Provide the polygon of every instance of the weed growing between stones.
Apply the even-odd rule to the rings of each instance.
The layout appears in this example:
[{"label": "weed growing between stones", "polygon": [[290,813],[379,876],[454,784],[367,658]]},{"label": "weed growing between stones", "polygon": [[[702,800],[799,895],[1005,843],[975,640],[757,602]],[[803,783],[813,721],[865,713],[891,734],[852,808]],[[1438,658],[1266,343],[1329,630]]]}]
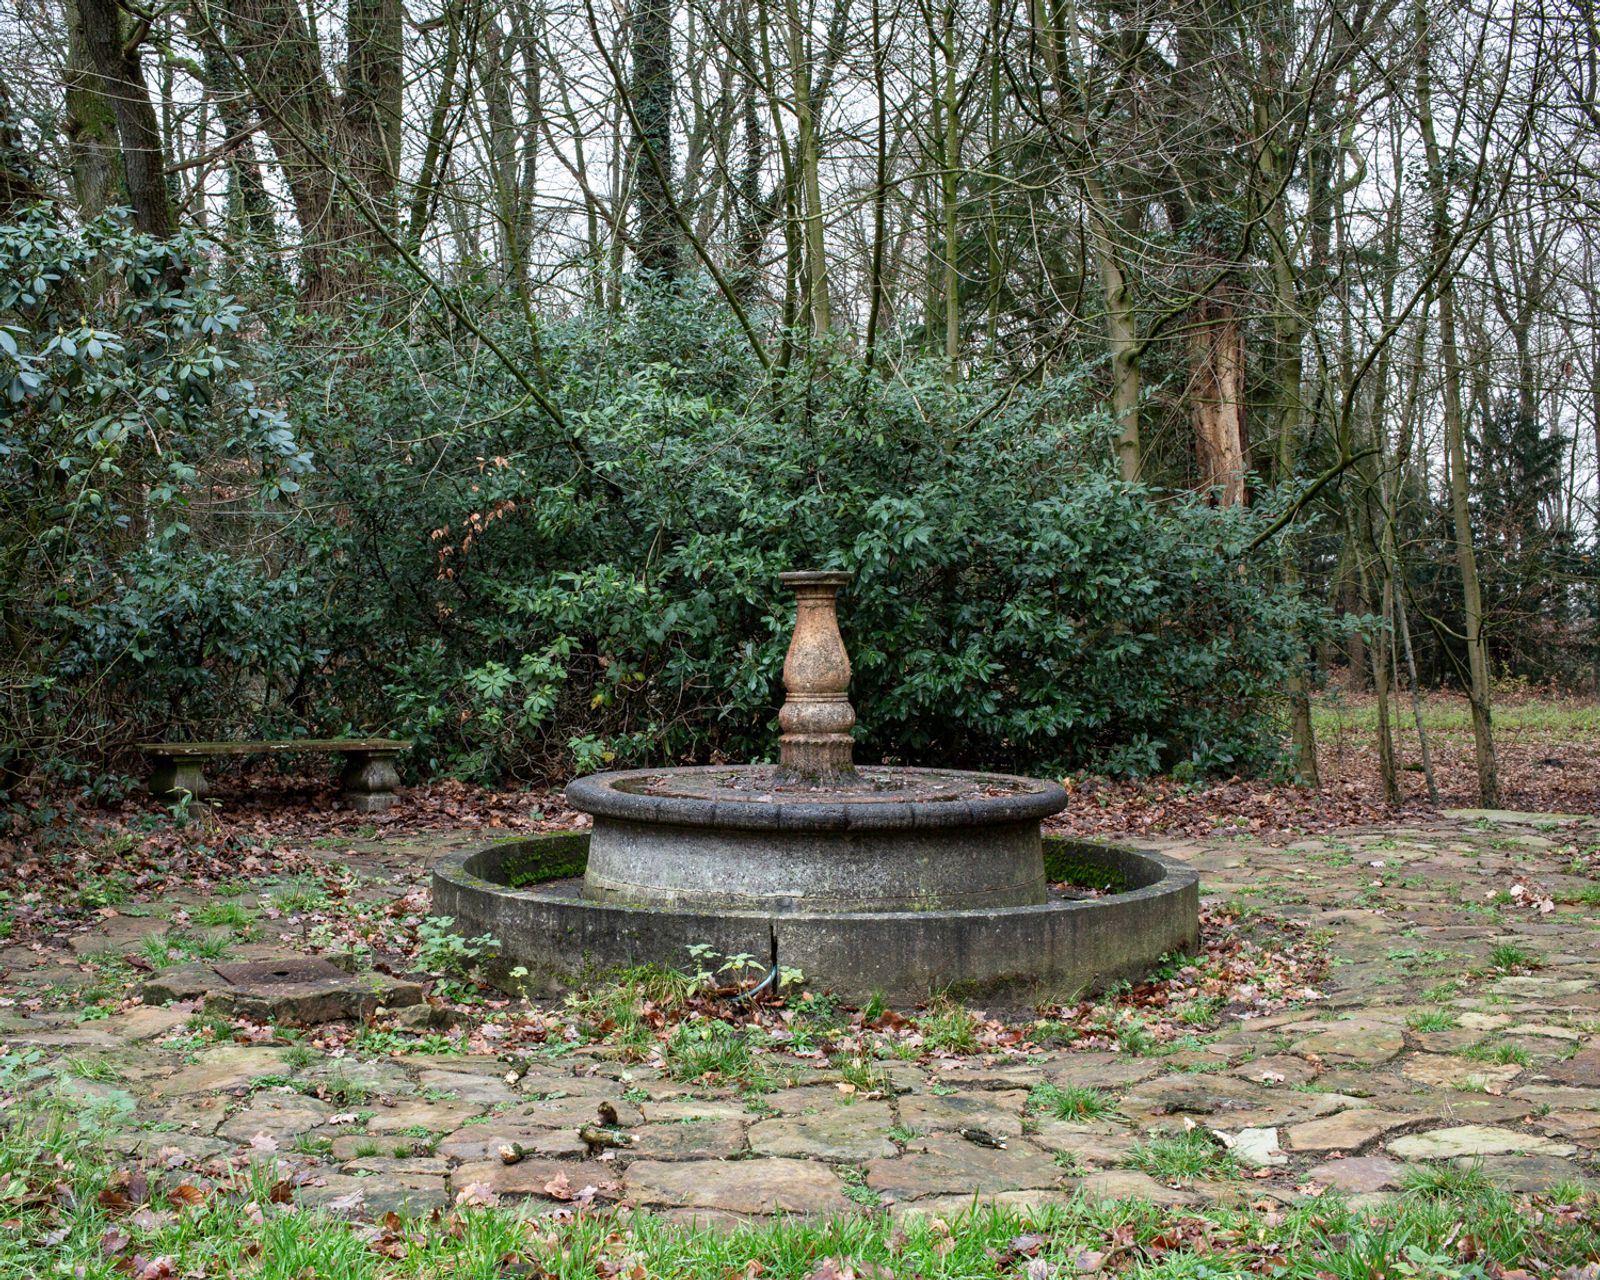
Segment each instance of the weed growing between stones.
[{"label": "weed growing between stones", "polygon": [[1136,1144],[1130,1152],[1129,1165],[1164,1183],[1184,1183],[1202,1179],[1212,1180],[1237,1178],[1241,1173],[1237,1161],[1206,1129],[1198,1127],[1175,1135],[1156,1135]]},{"label": "weed growing between stones", "polygon": [[1081,1086],[1059,1086],[1047,1083],[1034,1086],[1029,1097],[1029,1108],[1037,1113],[1065,1120],[1088,1120],[1104,1118],[1117,1113],[1116,1099],[1101,1089]]}]

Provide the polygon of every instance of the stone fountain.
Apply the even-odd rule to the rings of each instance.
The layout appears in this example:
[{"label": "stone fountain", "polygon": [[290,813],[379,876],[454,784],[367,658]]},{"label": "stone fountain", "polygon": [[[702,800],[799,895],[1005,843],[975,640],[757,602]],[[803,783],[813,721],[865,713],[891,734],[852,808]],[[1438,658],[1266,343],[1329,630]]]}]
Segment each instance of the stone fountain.
[{"label": "stone fountain", "polygon": [[501,940],[501,965],[526,969],[533,987],[558,988],[601,969],[649,961],[683,968],[696,944],[805,973],[806,984],[853,998],[919,999],[939,989],[977,996],[1067,996],[1145,973],[1161,955],[1192,949],[1198,941],[1198,889],[1195,874],[1146,850],[1041,837],[1040,820],[1066,807],[1069,795],[1058,782],[1009,775],[854,764],[849,658],[837,623],[837,595],[850,576],[836,572],[801,572],[781,577],[797,598],[796,625],[786,657],[778,764],[671,768],[602,773],[577,779],[566,790],[570,805],[593,816],[592,830],[500,844],[447,856],[435,866],[434,909],[468,934],[491,933]]}]

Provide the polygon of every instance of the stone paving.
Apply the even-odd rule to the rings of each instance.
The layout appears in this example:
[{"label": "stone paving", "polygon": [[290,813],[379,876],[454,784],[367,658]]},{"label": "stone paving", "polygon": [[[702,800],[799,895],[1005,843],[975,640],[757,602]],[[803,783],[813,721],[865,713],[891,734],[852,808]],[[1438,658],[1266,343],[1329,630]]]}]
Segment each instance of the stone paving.
[{"label": "stone paving", "polygon": [[[977,1198],[1028,1207],[1072,1197],[1140,1198],[1177,1206],[1282,1200],[1337,1190],[1371,1204],[1393,1195],[1415,1167],[1469,1164],[1510,1189],[1531,1190],[1600,1180],[1600,925],[1597,886],[1573,854],[1600,847],[1600,821],[1557,816],[1463,813],[1425,825],[1348,831],[1275,849],[1241,837],[1154,846],[1201,869],[1203,895],[1326,930],[1332,962],[1316,1003],[1249,1021],[1230,1017],[1180,1051],[1149,1056],[1068,1049],[1018,1057],[953,1056],[884,1061],[882,1089],[851,1089],[837,1072],[793,1054],[762,1059],[776,1086],[762,1093],[676,1082],[599,1044],[547,1059],[431,1053],[429,1040],[409,1040],[413,1052],[335,1057],[302,1045],[205,1044],[186,1030],[194,1005],[140,1007],[85,1021],[80,1007],[23,1016],[28,993],[91,985],[84,957],[132,950],[186,904],[166,903],[150,917],[119,913],[55,951],[13,947],[0,954],[13,1000],[0,1019],[0,1040],[48,1071],[39,1084],[112,1118],[114,1151],[205,1177],[244,1163],[277,1165],[301,1201],[351,1213],[423,1212],[455,1202],[523,1202],[537,1210],[591,1198],[651,1207],[673,1218],[718,1224],[775,1213],[953,1214]],[[340,848],[372,896],[414,888],[430,855],[468,835]],[[1105,1090],[1116,1110],[1092,1120],[1059,1120],[1029,1101],[1038,1084]],[[1152,1137],[1187,1133],[1229,1148],[1228,1158],[1188,1176],[1152,1157]],[[261,942],[229,950],[230,961],[282,957],[283,945]],[[420,1004],[400,1012],[420,1030],[437,1014]]]}]

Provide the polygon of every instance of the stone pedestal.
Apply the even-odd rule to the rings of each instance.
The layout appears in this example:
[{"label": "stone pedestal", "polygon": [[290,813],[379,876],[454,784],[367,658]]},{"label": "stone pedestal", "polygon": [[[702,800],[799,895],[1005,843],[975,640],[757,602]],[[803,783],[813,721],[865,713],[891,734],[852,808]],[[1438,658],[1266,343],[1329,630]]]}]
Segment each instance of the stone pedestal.
[{"label": "stone pedestal", "polygon": [[341,789],[340,802],[342,806],[357,812],[378,812],[386,809],[398,801],[393,791],[400,781],[394,763],[397,752],[379,751],[349,752],[340,780]]},{"label": "stone pedestal", "polygon": [[149,781],[149,790],[157,797],[168,802],[177,802],[183,799],[186,793],[191,800],[199,800],[211,791],[203,776],[204,757],[199,755],[170,754],[155,756]]},{"label": "stone pedestal", "polygon": [[831,570],[785,573],[780,578],[797,596],[797,620],[784,665],[786,700],[780,711],[780,777],[786,781],[830,785],[855,777],[851,732],[857,716],[847,697],[852,668],[837,624],[837,591],[849,581],[850,574]]}]

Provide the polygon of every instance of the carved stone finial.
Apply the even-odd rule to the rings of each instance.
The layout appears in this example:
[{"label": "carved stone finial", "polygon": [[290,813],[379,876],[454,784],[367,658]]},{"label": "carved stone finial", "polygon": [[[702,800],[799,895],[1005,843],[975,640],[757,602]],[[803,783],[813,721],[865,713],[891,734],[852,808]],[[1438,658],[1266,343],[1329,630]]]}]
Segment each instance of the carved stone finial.
[{"label": "carved stone finial", "polygon": [[851,730],[857,717],[847,697],[852,669],[838,626],[836,608],[838,590],[850,580],[850,574],[836,570],[783,573],[779,581],[794,590],[797,598],[796,625],[783,669],[787,698],[780,712],[780,777],[810,782],[847,781],[855,776]]}]

